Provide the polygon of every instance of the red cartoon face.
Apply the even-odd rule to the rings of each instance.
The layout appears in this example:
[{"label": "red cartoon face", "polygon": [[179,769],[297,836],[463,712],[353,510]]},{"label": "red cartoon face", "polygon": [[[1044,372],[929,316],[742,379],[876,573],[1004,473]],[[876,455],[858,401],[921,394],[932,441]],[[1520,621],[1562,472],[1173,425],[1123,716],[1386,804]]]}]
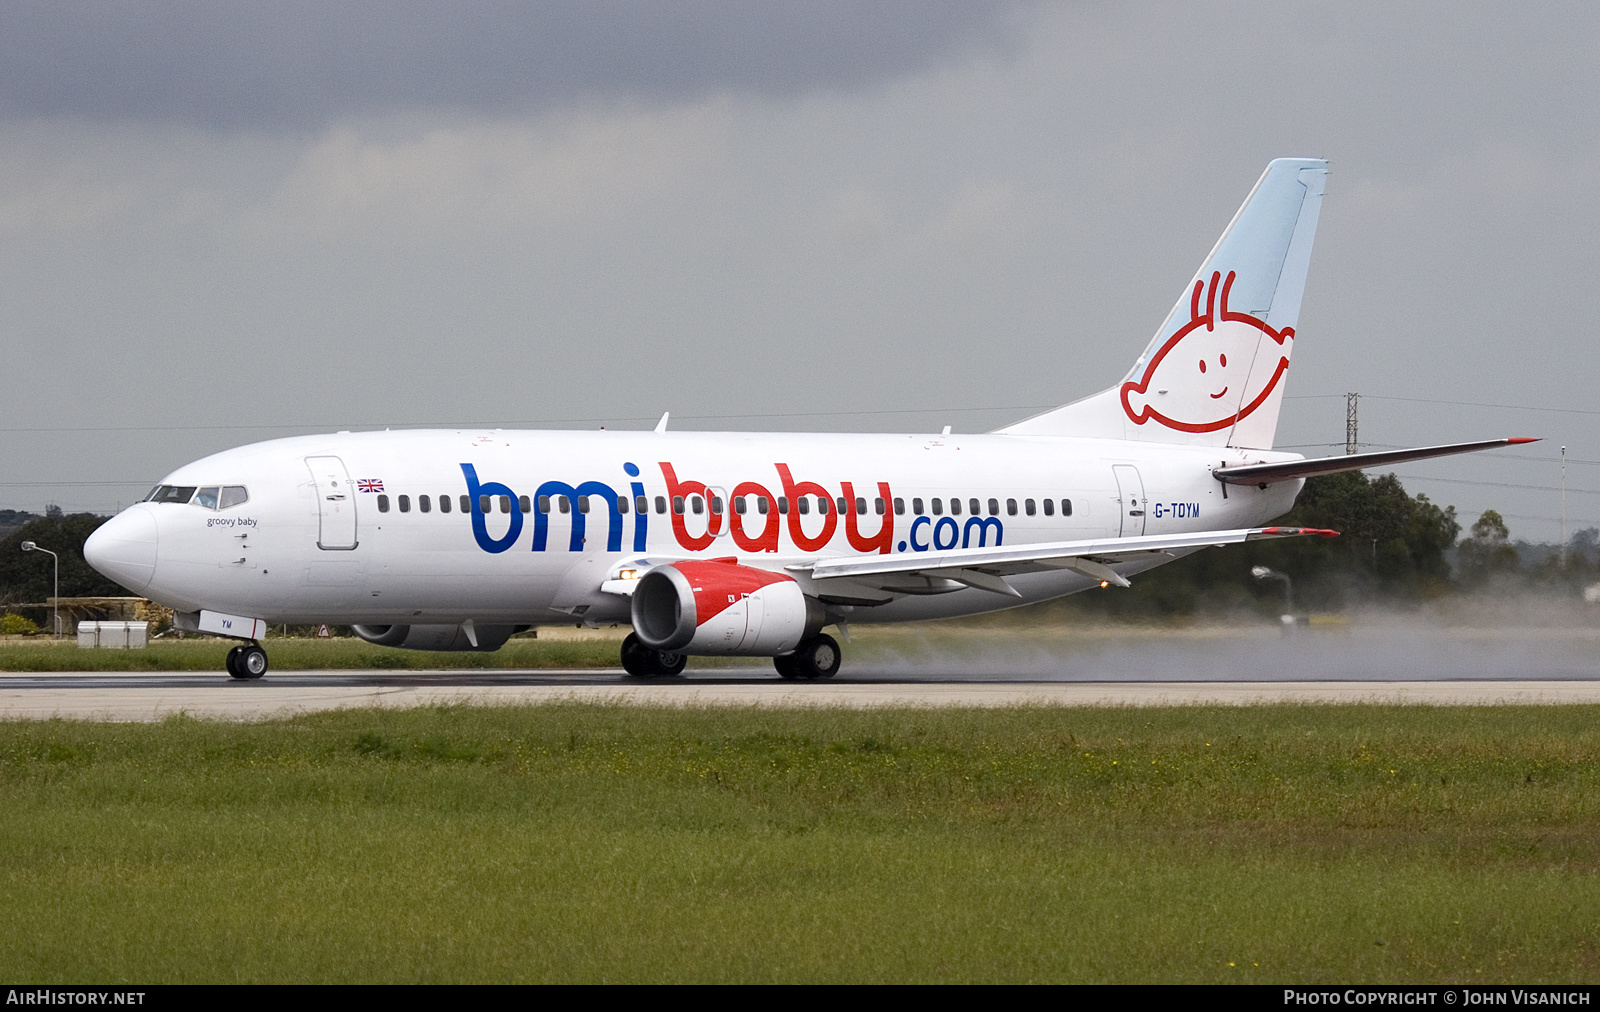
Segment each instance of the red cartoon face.
[{"label": "red cartoon face", "polygon": [[[1120,392],[1124,409],[1130,419],[1141,425],[1152,419],[1168,427],[1187,432],[1209,432],[1228,427],[1258,408],[1276,387],[1289,364],[1288,343],[1294,336],[1293,328],[1274,329],[1249,314],[1229,312],[1228,299],[1236,274],[1230,271],[1225,280],[1215,271],[1208,287],[1204,280],[1196,282],[1191,298],[1191,319],[1165,342],[1148,363],[1141,377],[1123,384]],[[1207,296],[1202,312],[1201,295]]]}]

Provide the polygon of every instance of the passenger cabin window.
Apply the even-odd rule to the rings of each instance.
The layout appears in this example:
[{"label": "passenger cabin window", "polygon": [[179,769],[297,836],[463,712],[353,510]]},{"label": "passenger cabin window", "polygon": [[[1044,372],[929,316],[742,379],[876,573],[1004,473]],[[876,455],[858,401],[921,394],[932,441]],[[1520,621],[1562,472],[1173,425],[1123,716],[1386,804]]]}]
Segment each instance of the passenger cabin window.
[{"label": "passenger cabin window", "polygon": [[1072,503],[1070,499],[1061,499],[1061,516],[1073,516]]},{"label": "passenger cabin window", "polygon": [[219,495],[219,487],[214,486],[200,487],[194,496],[193,504],[208,509],[216,509]]},{"label": "passenger cabin window", "polygon": [[704,501],[701,496],[695,495],[690,497],[690,505],[692,512],[696,515],[700,515],[704,513]]},{"label": "passenger cabin window", "polygon": [[439,509],[441,513],[447,513],[451,512],[451,497],[448,495],[441,495],[439,498]]},{"label": "passenger cabin window", "polygon": [[579,496],[577,499],[579,513],[588,513],[590,510],[590,496]]},{"label": "passenger cabin window", "polygon": [[896,497],[894,500],[894,510],[896,515],[903,515],[905,512],[905,502],[903,498]]},{"label": "passenger cabin window", "polygon": [[385,494],[379,494],[377,497],[377,508],[380,513],[388,513],[390,508],[389,497]]},{"label": "passenger cabin window", "polygon": [[943,501],[938,498],[931,499],[932,514],[937,516],[943,514]]},{"label": "passenger cabin window", "polygon": [[674,515],[683,515],[685,511],[685,504],[684,497],[675,495],[672,499],[672,506]]},{"label": "passenger cabin window", "polygon": [[[991,498],[988,501],[988,512],[990,516],[999,516],[999,505],[997,499]],[[1015,509],[1013,505],[1011,513],[1015,513]]]},{"label": "passenger cabin window", "polygon": [[974,498],[969,500],[969,507],[971,515],[981,515],[981,506],[979,500]]},{"label": "passenger cabin window", "polygon": [[771,508],[769,500],[764,496],[755,496],[757,511],[758,513],[764,515],[769,513]]},{"label": "passenger cabin window", "polygon": [[549,495],[540,495],[537,501],[538,511],[542,514],[549,514],[551,507],[551,501]]},{"label": "passenger cabin window", "polygon": [[1018,515],[1018,505],[1017,500],[1013,498],[1009,498],[1006,502],[1007,510],[1007,514],[1013,516]]},{"label": "passenger cabin window", "polygon": [[961,501],[957,498],[950,498],[950,511],[952,515],[961,515]]},{"label": "passenger cabin window", "polygon": [[849,508],[847,500],[842,497],[838,497],[835,504],[836,505],[838,514],[842,515],[847,512]]},{"label": "passenger cabin window", "polygon": [[711,512],[716,515],[721,515],[723,512],[723,499],[719,496],[711,496]]},{"label": "passenger cabin window", "polygon": [[924,501],[919,497],[912,498],[912,511],[914,515],[923,515],[924,511]]},{"label": "passenger cabin window", "polygon": [[567,495],[560,495],[556,497],[558,509],[560,513],[566,514],[571,512],[571,501]]},{"label": "passenger cabin window", "polygon": [[635,497],[634,502],[635,511],[640,514],[645,514],[649,512],[649,504],[646,496],[640,495]]},{"label": "passenger cabin window", "polygon": [[778,511],[780,515],[787,515],[789,512],[789,501],[786,497],[780,496],[777,500]]},{"label": "passenger cabin window", "polygon": [[409,496],[405,494],[402,494],[397,497],[398,501],[399,512],[404,513],[410,512],[411,503]]},{"label": "passenger cabin window", "polygon": [[799,514],[804,515],[808,515],[810,511],[810,498],[807,496],[802,496],[797,499],[797,505]]},{"label": "passenger cabin window", "polygon": [[1026,515],[1031,516],[1036,515],[1036,501],[1031,498],[1025,500],[1024,505]]},{"label": "passenger cabin window", "polygon": [[529,496],[523,495],[518,497],[518,503],[519,511],[524,514],[530,513],[532,504]]},{"label": "passenger cabin window", "polygon": [[460,512],[465,513],[470,513],[472,509],[470,497],[466,494],[459,495],[459,502]]},{"label": "passenger cabin window", "polygon": [[219,499],[218,510],[224,510],[247,502],[249,497],[247,490],[244,486],[224,486],[221,491]]},{"label": "passenger cabin window", "polygon": [[1054,506],[1054,501],[1046,498],[1043,502],[1043,507],[1044,515],[1049,516],[1053,516],[1055,511]]},{"label": "passenger cabin window", "polygon": [[619,513],[625,514],[629,512],[629,500],[625,497],[619,496],[617,500],[617,509]]},{"label": "passenger cabin window", "polygon": [[420,512],[427,513],[431,511],[431,500],[429,495],[425,494],[418,495],[418,507]]}]

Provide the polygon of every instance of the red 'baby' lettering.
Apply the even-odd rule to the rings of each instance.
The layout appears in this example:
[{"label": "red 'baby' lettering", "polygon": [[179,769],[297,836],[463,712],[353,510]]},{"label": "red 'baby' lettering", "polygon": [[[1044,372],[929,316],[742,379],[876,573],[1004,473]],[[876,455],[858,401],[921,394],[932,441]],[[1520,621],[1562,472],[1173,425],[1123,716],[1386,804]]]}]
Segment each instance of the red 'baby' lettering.
[{"label": "red 'baby' lettering", "polygon": [[752,482],[742,482],[735,487],[732,494],[736,503],[740,497],[750,496],[762,498],[768,505],[768,511],[762,519],[764,525],[759,535],[751,537],[744,530],[745,515],[741,515],[736,508],[729,516],[731,536],[737,546],[746,552],[769,552],[776,553],[779,549],[779,536],[781,524],[780,514],[771,492],[765,486]]},{"label": "red 'baby' lettering", "polygon": [[832,510],[823,515],[823,525],[821,533],[816,537],[807,537],[803,530],[800,513],[795,504],[798,496],[815,495],[827,500],[830,495],[829,491],[821,485],[811,482],[794,482],[788,465],[777,462],[776,467],[782,483],[784,494],[790,501],[789,523],[790,537],[800,551],[811,552],[820,550],[830,541],[836,531],[837,521],[836,513]]}]

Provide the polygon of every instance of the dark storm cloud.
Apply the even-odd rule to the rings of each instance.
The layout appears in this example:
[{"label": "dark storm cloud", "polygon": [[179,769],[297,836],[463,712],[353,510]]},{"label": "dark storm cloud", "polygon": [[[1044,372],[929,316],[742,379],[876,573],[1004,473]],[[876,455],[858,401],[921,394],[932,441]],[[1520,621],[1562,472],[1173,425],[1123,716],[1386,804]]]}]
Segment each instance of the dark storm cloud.
[{"label": "dark storm cloud", "polygon": [[673,99],[726,90],[771,94],[854,86],[1012,42],[1021,0],[975,3],[958,0],[787,0],[781,4],[728,0],[593,0],[584,3],[398,2],[284,2],[248,3],[19,3],[0,6],[0,115],[82,116],[93,120],[127,119],[214,127],[307,126],[346,114],[378,114],[419,107],[515,113],[588,96]]}]

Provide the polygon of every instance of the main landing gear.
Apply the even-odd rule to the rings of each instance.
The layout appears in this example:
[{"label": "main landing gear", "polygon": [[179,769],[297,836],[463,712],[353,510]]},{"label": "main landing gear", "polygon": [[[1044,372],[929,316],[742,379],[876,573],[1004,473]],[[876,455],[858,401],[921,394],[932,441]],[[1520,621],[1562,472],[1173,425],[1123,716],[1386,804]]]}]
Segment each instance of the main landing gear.
[{"label": "main landing gear", "polygon": [[634,633],[630,633],[623,641],[621,649],[621,663],[629,675],[644,678],[680,675],[687,663],[687,656],[676,652],[655,650],[646,646]]},{"label": "main landing gear", "polygon": [[226,656],[226,669],[231,677],[241,680],[253,680],[261,678],[268,670],[268,658],[264,649],[257,642],[233,647]]},{"label": "main landing gear", "polygon": [[801,641],[794,653],[773,658],[774,666],[782,678],[789,680],[805,679],[812,680],[832,678],[839,669],[842,657],[837,641],[827,634],[819,634]]}]

